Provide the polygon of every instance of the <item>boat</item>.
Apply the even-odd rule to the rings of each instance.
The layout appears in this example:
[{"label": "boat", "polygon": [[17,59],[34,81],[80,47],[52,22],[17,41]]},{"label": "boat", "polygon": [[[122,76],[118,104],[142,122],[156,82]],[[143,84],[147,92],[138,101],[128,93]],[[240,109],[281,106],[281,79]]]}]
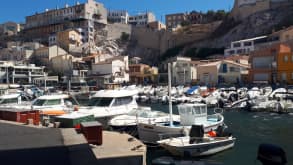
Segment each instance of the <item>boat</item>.
[{"label": "boat", "polygon": [[157,123],[153,124],[143,123],[138,123],[138,127],[137,125],[138,131],[139,139],[144,142],[147,143],[155,143],[159,140],[163,138],[167,138],[171,136],[182,136],[185,132],[189,132],[190,129],[193,124],[199,124],[204,125],[204,128],[205,132],[206,132],[217,129],[219,125],[220,126],[224,124],[224,118],[220,113],[216,113],[212,115],[207,115],[207,105],[199,103],[195,104],[180,104],[178,105],[178,109],[180,117],[180,121],[173,121],[173,123]]},{"label": "boat", "polygon": [[92,114],[99,121],[105,126],[107,126],[108,122],[112,117],[129,113],[132,110],[139,107],[138,106],[135,97],[138,93],[138,91],[136,90],[122,89],[118,89],[114,90],[102,90],[98,91],[93,95],[90,98],[87,106],[83,106],[79,107],[78,112],[81,113]]},{"label": "boat", "polygon": [[[168,123],[170,118],[169,114],[159,111],[150,110],[152,109],[149,107],[139,107],[137,108],[132,110],[128,113],[124,115],[120,115],[115,117],[110,120],[108,124],[113,130],[130,132],[131,133],[136,130],[137,125],[138,121],[140,123],[154,124],[159,123]],[[180,120],[180,116],[178,115],[173,115],[173,120],[179,122]]]},{"label": "boat", "polygon": [[215,136],[205,135],[203,131],[203,126],[201,125],[193,125],[190,132],[189,136],[186,136],[161,140],[157,142],[160,146],[169,151],[172,155],[176,156],[187,157],[196,157],[212,155],[217,153],[228,149],[233,147],[236,139],[230,134],[225,134],[225,133],[218,135],[220,136]]},{"label": "boat", "polygon": [[68,113],[70,113],[75,108],[72,106],[77,106],[80,104],[74,98],[67,94],[52,94],[50,95],[44,95],[39,97],[32,102],[31,109],[33,110],[37,110],[41,111],[41,114],[46,115],[54,116],[58,115],[62,115]]}]

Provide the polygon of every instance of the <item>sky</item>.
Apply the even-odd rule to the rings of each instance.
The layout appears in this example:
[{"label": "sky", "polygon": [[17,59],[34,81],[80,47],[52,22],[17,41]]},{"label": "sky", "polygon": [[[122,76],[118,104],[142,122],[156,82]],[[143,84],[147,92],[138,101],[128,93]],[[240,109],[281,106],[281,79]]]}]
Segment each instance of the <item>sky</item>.
[{"label": "sky", "polygon": [[[233,5],[234,0],[96,0],[99,2],[103,3],[106,8],[111,10],[115,9],[126,10],[132,15],[138,13],[149,11],[155,13],[157,20],[164,20],[165,13],[166,14],[181,12],[186,12],[194,10],[198,11],[217,10],[222,9],[227,11],[231,9]],[[73,5],[77,2],[83,3],[87,0],[27,0],[4,0],[1,2],[0,13],[0,23],[11,21],[22,23],[26,22],[25,21],[25,16],[32,15],[37,12],[43,12],[47,9],[53,9],[57,7],[61,8],[65,6],[65,4]]]}]

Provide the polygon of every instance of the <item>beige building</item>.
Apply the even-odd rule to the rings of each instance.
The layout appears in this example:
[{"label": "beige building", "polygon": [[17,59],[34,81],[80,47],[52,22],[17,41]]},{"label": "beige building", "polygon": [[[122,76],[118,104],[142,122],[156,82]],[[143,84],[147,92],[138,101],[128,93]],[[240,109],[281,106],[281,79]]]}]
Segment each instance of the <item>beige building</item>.
[{"label": "beige building", "polygon": [[17,23],[13,22],[5,22],[7,23],[0,24],[1,32],[2,34],[10,36],[11,35],[15,35],[21,31],[21,25]]},{"label": "beige building", "polygon": [[49,34],[56,33],[60,31],[63,31],[70,28],[73,29],[80,29],[84,36],[84,42],[93,41],[94,37],[95,28],[103,26],[107,23],[107,12],[103,4],[99,3],[94,0],[87,0],[87,2],[83,4],[76,3],[76,5],[72,6],[67,5],[63,8],[57,9],[51,9],[53,10],[46,9],[45,12],[35,14],[31,16],[26,16],[26,23],[24,31],[26,36],[35,39],[45,39],[49,37]]},{"label": "beige building", "polygon": [[181,26],[181,23],[185,21],[186,21],[187,17],[186,19],[186,14],[182,13],[177,13],[175,14],[169,14],[165,16],[166,25],[167,29],[171,29],[175,28],[175,29],[179,26]]},{"label": "beige building", "polygon": [[35,62],[39,63],[39,65],[49,66],[50,64],[51,59],[56,56],[61,55],[65,55],[68,53],[65,50],[55,45],[54,46],[46,47],[42,47],[36,50],[35,51],[33,55],[36,61]]},{"label": "beige building", "polygon": [[58,33],[54,35],[49,37],[49,45],[55,45],[55,44],[68,51],[69,51],[78,47],[82,45],[82,37],[80,33],[76,30],[72,29],[67,29],[67,30],[59,32]]},{"label": "beige building", "polygon": [[85,64],[85,62],[83,62],[81,58],[77,58],[69,54],[65,54],[67,55],[61,55],[51,58],[51,66],[54,72],[63,75],[70,75],[84,77],[87,75],[88,69]]},{"label": "beige building", "polygon": [[245,82],[244,78],[247,77],[248,73],[249,65],[242,64],[231,61],[225,60],[220,60],[222,61],[213,62],[205,64],[199,65],[197,68],[197,72],[199,80],[200,83],[206,85],[214,86],[218,84],[230,84],[241,83]]},{"label": "beige building", "polygon": [[158,74],[158,68],[149,66],[150,65],[142,64],[132,64],[128,66],[130,67],[129,68],[130,82],[136,84],[152,83],[156,83],[157,82]]},{"label": "beige building", "polygon": [[166,25],[159,21],[156,21],[148,23],[148,28],[152,28],[151,29],[160,31],[161,30],[165,30],[166,29]]}]

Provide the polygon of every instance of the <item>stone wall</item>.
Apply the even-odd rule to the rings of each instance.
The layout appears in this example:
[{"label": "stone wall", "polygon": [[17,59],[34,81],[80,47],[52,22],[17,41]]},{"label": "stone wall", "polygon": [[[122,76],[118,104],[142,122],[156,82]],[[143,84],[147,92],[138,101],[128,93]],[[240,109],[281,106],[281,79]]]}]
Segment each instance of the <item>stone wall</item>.
[{"label": "stone wall", "polygon": [[121,37],[121,33],[124,32],[128,34],[131,34],[132,29],[131,25],[123,24],[119,23],[115,23],[113,24],[109,24],[106,26],[107,34],[107,39],[110,40],[115,40],[120,38]]},{"label": "stone wall", "polygon": [[168,49],[187,44],[200,40],[204,39],[210,36],[215,29],[219,26],[221,22],[220,21],[208,24],[197,24],[186,27],[183,28],[175,32],[163,31],[156,31],[151,29],[145,28],[134,27],[132,30],[132,40],[134,41],[140,46],[151,49],[158,50],[160,55],[161,54],[162,54],[168,50]]}]

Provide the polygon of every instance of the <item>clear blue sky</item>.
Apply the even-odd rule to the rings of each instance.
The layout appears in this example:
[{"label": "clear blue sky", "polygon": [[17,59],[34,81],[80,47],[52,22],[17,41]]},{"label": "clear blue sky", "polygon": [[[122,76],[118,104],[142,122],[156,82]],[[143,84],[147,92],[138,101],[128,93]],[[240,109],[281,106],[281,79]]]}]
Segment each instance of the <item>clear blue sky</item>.
[{"label": "clear blue sky", "polygon": [[[103,3],[107,9],[120,9],[127,10],[130,14],[134,14],[139,12],[150,11],[154,12],[158,21],[166,14],[196,10],[199,11],[206,11],[211,9],[216,10],[220,9],[229,10],[232,8],[234,0],[99,0],[97,1]],[[51,9],[56,8],[56,6],[63,7],[67,3],[72,6],[77,0],[1,0],[0,15],[0,23],[7,22],[5,21],[25,22],[25,16],[31,15],[37,12],[43,12],[46,8]],[[81,4],[87,1],[85,0],[78,0]]]}]

